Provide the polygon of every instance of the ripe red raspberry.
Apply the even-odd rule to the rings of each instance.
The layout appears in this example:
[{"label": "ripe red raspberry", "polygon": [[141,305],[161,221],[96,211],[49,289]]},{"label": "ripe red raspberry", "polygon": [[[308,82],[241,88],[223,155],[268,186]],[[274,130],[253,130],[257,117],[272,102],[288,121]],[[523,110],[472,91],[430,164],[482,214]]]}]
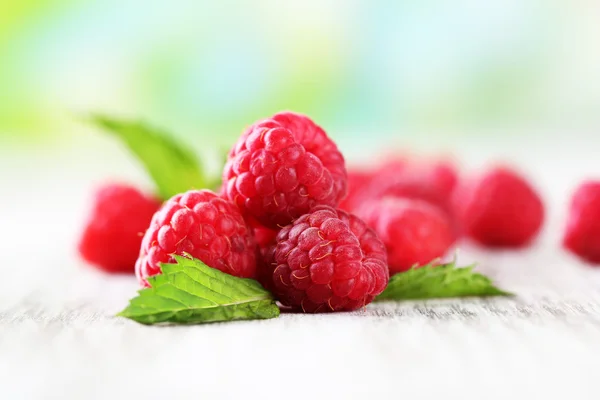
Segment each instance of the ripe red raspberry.
[{"label": "ripe red raspberry", "polygon": [[266,248],[274,243],[277,235],[279,231],[268,228],[261,226],[252,228],[255,239],[257,244],[260,249]]},{"label": "ripe red raspberry", "polygon": [[133,187],[122,184],[109,184],[100,188],[95,195],[95,201],[89,218],[78,246],[80,255],[89,262],[108,272],[119,273],[133,273],[136,260],[139,253],[142,237],[149,225],[153,214],[159,209],[161,202],[157,199],[146,196]]},{"label": "ripe red raspberry", "polygon": [[600,264],[600,181],[590,181],[582,184],[576,191],[573,196],[571,201],[568,219],[568,224],[563,239],[563,246],[586,261],[593,263]]},{"label": "ripe red raspberry", "polygon": [[364,222],[355,216],[327,206],[318,206],[281,230],[277,237],[277,244],[266,257],[270,257],[268,266],[272,272],[270,281],[264,286],[271,287],[282,304],[308,313],[354,310],[366,305],[385,289],[389,279],[385,247],[374,231],[366,226]]},{"label": "ripe red raspberry", "polygon": [[139,257],[136,263],[136,274],[140,282],[147,287],[147,277],[161,273],[160,264],[173,262],[172,254],[182,255],[187,253],[199,259],[209,266],[238,277],[255,277],[257,248],[250,230],[236,206],[208,190],[193,190],[175,196],[167,202],[154,216],[150,227],[144,236]]},{"label": "ripe red raspberry", "polygon": [[394,155],[390,157],[386,157],[377,167],[375,171],[377,175],[392,174],[392,176],[396,174],[403,169],[408,166],[415,162],[408,155],[404,154],[402,155]]},{"label": "ripe red raspberry", "polygon": [[251,228],[256,242],[259,249],[259,256],[257,260],[257,274],[256,278],[267,290],[272,291],[273,289],[272,285],[270,285],[272,270],[265,266],[267,261],[266,260],[272,258],[268,256],[276,243],[276,237],[280,230],[281,229],[271,229],[263,226],[251,217],[246,219]]},{"label": "ripe red raspberry", "polygon": [[454,200],[456,214],[466,234],[481,244],[492,247],[518,247],[523,246],[531,242],[539,232],[544,220],[544,207],[540,197],[528,182],[512,170],[505,168],[495,168],[459,188],[455,193]]},{"label": "ripe red raspberry", "polygon": [[273,229],[263,226],[262,224],[252,217],[245,218],[247,223],[250,227],[255,240],[259,248],[262,249],[271,245],[275,244],[275,239],[280,229]]},{"label": "ripe red raspberry", "polygon": [[444,256],[453,244],[455,236],[452,225],[447,215],[437,207],[422,200],[389,197],[382,200],[376,200],[364,205],[358,215],[364,218],[365,222],[374,229],[386,246],[390,273],[396,273],[408,270],[416,265],[422,266]]},{"label": "ripe red raspberry", "polygon": [[432,203],[448,213],[452,214],[451,196],[458,180],[457,173],[453,165],[444,161],[432,163],[420,162],[402,162],[385,164],[374,174],[375,176],[354,200],[351,209],[356,210],[364,203],[374,199],[381,199],[387,196],[403,197],[422,200]]},{"label": "ripe red raspberry", "polygon": [[230,153],[224,171],[223,180],[226,184],[225,192],[227,197],[238,205],[244,215],[251,215],[268,227],[284,226],[307,212],[316,205],[337,205],[346,193],[346,173],[344,159],[334,143],[319,126],[305,116],[289,112],[281,112],[268,119],[257,122],[246,130]]},{"label": "ripe red raspberry", "polygon": [[362,170],[349,170],[347,176],[348,195],[340,202],[339,207],[341,209],[350,212],[352,211],[357,198],[362,197],[362,192],[368,185],[374,177],[375,175],[374,171]]}]

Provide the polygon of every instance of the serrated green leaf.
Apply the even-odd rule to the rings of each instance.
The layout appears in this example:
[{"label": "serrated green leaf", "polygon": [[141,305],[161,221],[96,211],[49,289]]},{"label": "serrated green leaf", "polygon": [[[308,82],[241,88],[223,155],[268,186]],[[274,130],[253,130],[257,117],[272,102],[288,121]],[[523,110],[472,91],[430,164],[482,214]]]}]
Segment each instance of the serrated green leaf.
[{"label": "serrated green leaf", "polygon": [[137,122],[122,120],[100,115],[95,115],[91,119],[94,123],[121,140],[141,162],[153,180],[161,198],[165,200],[177,194],[195,188],[199,189],[205,187],[206,183],[202,170],[195,155],[184,146],[176,142],[172,136],[162,131]]},{"label": "serrated green leaf", "polygon": [[374,301],[404,300],[438,298],[479,296],[508,296],[513,295],[496,287],[488,277],[473,271],[474,266],[464,267],[456,267],[455,261],[450,263],[436,266],[428,265],[393,275],[387,287],[381,295]]},{"label": "serrated green leaf", "polygon": [[199,260],[175,255],[175,264],[162,264],[162,274],[149,278],[150,288],[140,290],[138,296],[130,300],[130,304],[118,315],[145,324],[169,323],[186,324],[194,324],[225,321],[276,318],[279,314],[279,310],[271,294],[256,281],[232,276],[207,266]]}]

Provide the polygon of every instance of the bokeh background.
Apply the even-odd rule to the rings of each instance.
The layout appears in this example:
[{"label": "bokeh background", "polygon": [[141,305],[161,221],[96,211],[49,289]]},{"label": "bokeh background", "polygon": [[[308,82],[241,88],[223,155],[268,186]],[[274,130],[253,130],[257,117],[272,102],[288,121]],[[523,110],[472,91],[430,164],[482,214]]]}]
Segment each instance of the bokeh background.
[{"label": "bokeh background", "polygon": [[259,0],[196,1],[37,0],[0,2],[0,143],[38,143],[72,138],[80,127],[73,117],[83,112],[98,111],[144,119],[191,138],[231,141],[246,124],[285,108],[309,114],[335,136],[349,142],[364,137],[394,139],[398,137],[470,135],[513,135],[522,130],[591,130],[600,128],[600,3],[592,0],[466,0],[342,1],[320,0],[298,1]]},{"label": "bokeh background", "polygon": [[[152,186],[142,169],[112,137],[108,137],[85,121],[87,113],[99,112],[143,121],[168,130],[191,146],[218,171],[218,156],[248,124],[284,109],[307,113],[337,141],[350,164],[378,161],[384,152],[427,152],[454,156],[466,173],[473,173],[489,163],[507,162],[522,170],[540,190],[559,228],[569,195],[581,179],[600,175],[598,152],[600,148],[600,2],[591,0],[403,0],[206,1],[190,0],[59,0],[5,1],[0,2],[0,220],[5,226],[2,243],[11,254],[30,253],[46,266],[49,257],[40,249],[34,253],[25,237],[34,231],[52,251],[57,263],[72,263],[76,238],[94,189],[101,181],[125,180],[149,190]],[[560,229],[545,229],[559,236]]]}]

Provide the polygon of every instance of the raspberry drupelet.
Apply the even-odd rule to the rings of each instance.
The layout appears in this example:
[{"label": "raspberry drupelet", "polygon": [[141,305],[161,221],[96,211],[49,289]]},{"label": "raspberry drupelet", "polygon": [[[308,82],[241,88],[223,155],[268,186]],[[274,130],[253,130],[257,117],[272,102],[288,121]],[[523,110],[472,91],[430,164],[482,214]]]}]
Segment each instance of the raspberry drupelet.
[{"label": "raspberry drupelet", "polygon": [[161,273],[161,263],[173,262],[172,254],[182,255],[186,253],[221,271],[238,277],[249,278],[255,277],[257,253],[257,247],[250,229],[235,205],[208,190],[192,191],[174,196],[154,215],[150,226],[143,239],[139,257],[135,266],[136,275],[142,285],[148,286],[147,277]]},{"label": "raspberry drupelet", "polygon": [[268,273],[259,274],[270,277],[270,281],[263,283],[267,288],[271,288],[281,303],[296,310],[311,313],[356,310],[368,304],[385,289],[389,280],[389,274],[385,247],[375,232],[356,216],[327,206],[318,206],[281,230],[277,237],[277,244],[266,254]]},{"label": "raspberry drupelet", "polygon": [[346,194],[347,178],[344,159],[336,145],[327,135],[324,130],[306,116],[290,112],[281,112],[267,119],[255,123],[246,130],[230,152],[223,176],[226,197],[237,204],[245,216],[252,216],[265,226],[272,228],[285,226],[317,205],[336,206]]}]

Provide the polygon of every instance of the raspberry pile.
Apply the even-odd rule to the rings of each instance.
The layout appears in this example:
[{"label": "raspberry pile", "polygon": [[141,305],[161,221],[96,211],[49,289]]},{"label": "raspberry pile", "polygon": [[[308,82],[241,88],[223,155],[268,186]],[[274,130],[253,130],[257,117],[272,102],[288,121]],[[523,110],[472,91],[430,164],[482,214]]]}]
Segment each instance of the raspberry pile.
[{"label": "raspberry pile", "polygon": [[[321,127],[306,116],[290,112],[281,112],[247,127],[230,152],[222,175],[221,191],[217,194],[208,190],[193,190],[176,195],[164,203],[129,186],[111,185],[100,190],[79,246],[82,257],[109,272],[135,272],[141,285],[147,286],[149,277],[161,273],[161,264],[173,262],[173,255],[191,255],[209,266],[235,276],[256,279],[284,305],[294,310],[311,313],[355,310],[364,307],[385,289],[390,275],[442,260],[459,240],[466,238],[482,246],[498,248],[517,248],[531,244],[539,234],[545,218],[544,205],[539,194],[526,178],[511,168],[496,167],[464,179],[452,161],[405,158],[390,159],[370,169],[346,169],[345,159],[334,142]],[[600,263],[600,182],[588,182],[578,189],[572,200],[568,225],[563,240],[564,247],[588,262]]]},{"label": "raspberry pile", "polygon": [[139,252],[134,271],[141,285],[148,286],[148,278],[161,273],[162,264],[175,261],[173,256],[189,254],[209,266],[235,276],[257,279],[274,294],[282,304],[302,312],[325,312],[355,310],[365,306],[384,290],[389,280],[386,248],[376,233],[357,217],[338,208],[347,191],[348,179],[343,156],[324,130],[306,116],[290,112],[282,112],[252,125],[244,132],[229,154],[223,174],[223,183],[219,194],[206,190],[192,190],[169,199],[153,217],[138,248]]}]

